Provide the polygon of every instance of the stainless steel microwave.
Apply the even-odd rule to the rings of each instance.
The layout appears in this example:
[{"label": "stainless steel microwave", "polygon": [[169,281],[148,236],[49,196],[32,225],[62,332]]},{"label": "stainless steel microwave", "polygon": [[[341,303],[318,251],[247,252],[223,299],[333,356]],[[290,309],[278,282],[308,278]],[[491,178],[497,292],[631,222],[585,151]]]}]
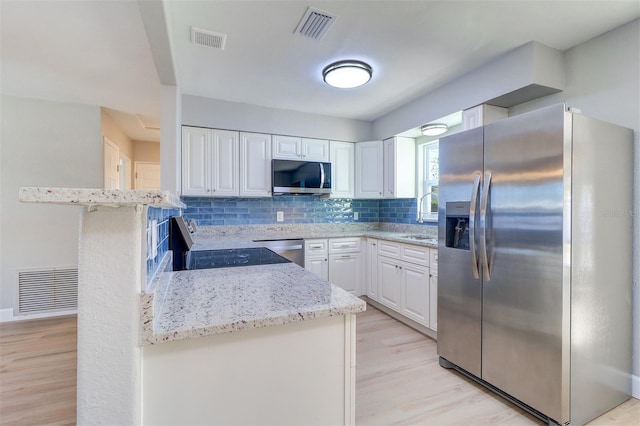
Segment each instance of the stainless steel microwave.
[{"label": "stainless steel microwave", "polygon": [[288,160],[272,159],[272,187],[274,195],[289,194],[303,194],[314,195],[330,194],[331,190],[331,163]]}]

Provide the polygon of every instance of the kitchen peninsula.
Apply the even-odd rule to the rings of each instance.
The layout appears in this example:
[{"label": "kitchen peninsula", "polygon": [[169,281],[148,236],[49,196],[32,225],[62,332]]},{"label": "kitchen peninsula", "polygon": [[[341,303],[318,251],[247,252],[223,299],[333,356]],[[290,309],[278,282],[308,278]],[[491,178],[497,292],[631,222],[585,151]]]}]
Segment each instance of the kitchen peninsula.
[{"label": "kitchen peninsula", "polygon": [[177,209],[185,207],[176,197],[165,191],[130,191],[58,188],[21,188],[20,201],[82,206],[79,253],[78,364],[78,424],[256,424],[354,424],[355,352],[355,313],[365,309],[364,302],[293,264],[251,266],[228,269],[173,272],[165,269],[170,257],[168,252],[154,270],[149,270],[147,241],[156,241],[145,237],[149,228],[149,209]]}]

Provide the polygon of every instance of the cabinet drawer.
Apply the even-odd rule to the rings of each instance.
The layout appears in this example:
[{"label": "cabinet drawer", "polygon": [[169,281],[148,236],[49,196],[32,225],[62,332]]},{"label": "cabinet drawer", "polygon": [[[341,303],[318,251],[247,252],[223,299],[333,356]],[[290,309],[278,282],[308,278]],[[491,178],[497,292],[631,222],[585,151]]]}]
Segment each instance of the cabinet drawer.
[{"label": "cabinet drawer", "polygon": [[429,266],[429,248],[421,246],[413,245],[401,245],[401,259],[412,263],[427,266]]},{"label": "cabinet drawer", "polygon": [[305,256],[321,255],[325,255],[328,253],[327,246],[327,239],[316,239],[314,240],[305,240]]},{"label": "cabinet drawer", "polygon": [[437,273],[438,263],[438,250],[436,249],[430,249],[430,266],[432,274],[433,274]]},{"label": "cabinet drawer", "polygon": [[400,259],[401,255],[401,246],[400,244],[387,241],[383,240],[379,240],[378,245],[378,254]]},{"label": "cabinet drawer", "polygon": [[358,236],[354,238],[337,238],[329,240],[329,253],[360,252],[360,246],[361,240]]}]

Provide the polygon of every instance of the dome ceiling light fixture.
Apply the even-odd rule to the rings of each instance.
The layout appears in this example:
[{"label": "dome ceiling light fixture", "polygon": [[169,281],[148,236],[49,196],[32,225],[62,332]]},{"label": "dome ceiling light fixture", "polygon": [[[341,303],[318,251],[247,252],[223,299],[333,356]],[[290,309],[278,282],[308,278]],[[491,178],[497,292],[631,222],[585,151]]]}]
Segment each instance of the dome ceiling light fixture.
[{"label": "dome ceiling light fixture", "polygon": [[448,129],[447,124],[441,123],[432,123],[421,126],[421,131],[423,135],[428,136],[438,136],[444,134]]},{"label": "dome ceiling light fixture", "polygon": [[328,65],[323,69],[322,74],[324,81],[331,86],[338,88],[353,88],[361,86],[368,82],[372,76],[372,70],[371,66],[364,62],[355,60],[342,60]]}]

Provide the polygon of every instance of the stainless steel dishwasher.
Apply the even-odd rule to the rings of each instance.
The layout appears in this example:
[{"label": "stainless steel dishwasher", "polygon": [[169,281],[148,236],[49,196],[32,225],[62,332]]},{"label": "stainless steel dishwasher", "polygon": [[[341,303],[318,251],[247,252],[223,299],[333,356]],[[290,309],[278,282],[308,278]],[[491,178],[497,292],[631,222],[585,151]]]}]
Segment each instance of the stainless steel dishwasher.
[{"label": "stainless steel dishwasher", "polygon": [[286,258],[304,268],[304,239],[281,239],[279,240],[254,240],[254,242],[258,242],[265,247],[271,250],[281,256]]}]

